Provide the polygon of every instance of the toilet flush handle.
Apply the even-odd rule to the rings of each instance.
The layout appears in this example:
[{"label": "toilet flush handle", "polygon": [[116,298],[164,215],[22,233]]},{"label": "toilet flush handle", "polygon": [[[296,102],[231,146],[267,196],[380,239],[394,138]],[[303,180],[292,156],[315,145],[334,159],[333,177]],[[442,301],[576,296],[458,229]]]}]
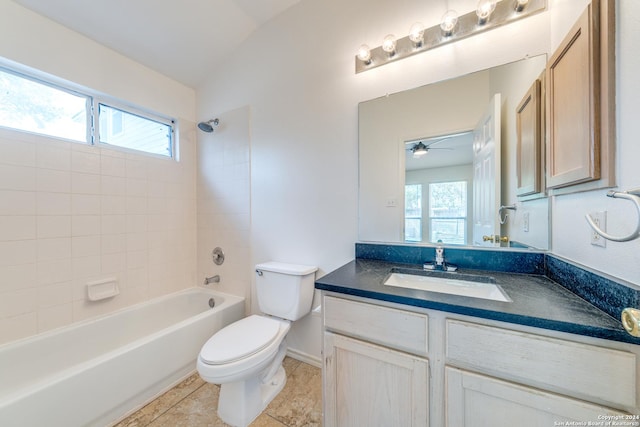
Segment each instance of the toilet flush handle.
[{"label": "toilet flush handle", "polygon": [[258,276],[262,276],[263,274],[264,273],[260,270],[256,270],[258,269],[255,270]]}]

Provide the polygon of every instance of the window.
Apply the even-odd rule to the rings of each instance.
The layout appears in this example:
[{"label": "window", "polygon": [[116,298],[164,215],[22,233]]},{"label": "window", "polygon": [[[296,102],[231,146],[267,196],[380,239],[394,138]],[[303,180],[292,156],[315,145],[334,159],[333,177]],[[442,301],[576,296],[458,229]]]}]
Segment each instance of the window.
[{"label": "window", "polygon": [[467,181],[452,182],[434,183],[429,184],[429,238],[430,242],[435,243],[439,242],[453,244],[466,244],[467,216]]},{"label": "window", "polygon": [[412,185],[405,185],[405,223],[404,232],[406,241],[417,242],[422,241],[422,184],[414,184]]},{"label": "window", "polygon": [[170,122],[163,122],[139,115],[128,112],[103,104],[99,104],[100,127],[99,125],[99,142],[122,147],[129,148],[150,153],[162,155],[171,156],[172,150],[172,127]]},{"label": "window", "polygon": [[90,97],[62,89],[28,77],[13,73],[0,67],[0,126],[77,141],[88,141],[88,112],[91,101]]},{"label": "window", "polygon": [[89,94],[0,67],[0,126],[55,137],[93,144],[97,142],[163,156],[173,157],[173,144],[174,124],[171,119],[153,115],[133,108],[118,106],[96,94]]}]

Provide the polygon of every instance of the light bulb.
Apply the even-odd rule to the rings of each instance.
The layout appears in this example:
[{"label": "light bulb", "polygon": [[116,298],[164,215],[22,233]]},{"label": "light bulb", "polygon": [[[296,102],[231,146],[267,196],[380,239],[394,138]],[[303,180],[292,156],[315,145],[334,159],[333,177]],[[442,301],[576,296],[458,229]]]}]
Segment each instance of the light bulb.
[{"label": "light bulb", "polygon": [[477,7],[476,12],[477,15],[481,24],[484,24],[488,19],[495,9],[496,5],[495,0],[480,0]]},{"label": "light bulb", "polygon": [[445,36],[450,36],[458,22],[458,16],[457,12],[453,10],[448,10],[442,17],[440,26]]},{"label": "light bulb", "polygon": [[422,23],[416,22],[410,27],[409,34],[409,38],[414,44],[416,48],[422,46],[424,35],[424,27]]},{"label": "light bulb", "polygon": [[529,0],[516,0],[515,5],[515,10],[518,12],[522,11],[525,7],[528,4]]},{"label": "light bulb", "polygon": [[393,56],[395,53],[396,43],[396,39],[395,35],[391,34],[389,34],[383,39],[382,48],[383,50],[389,54],[389,56]]},{"label": "light bulb", "polygon": [[365,44],[361,45],[357,52],[357,57],[366,64],[369,64],[371,61],[371,52],[369,46]]}]

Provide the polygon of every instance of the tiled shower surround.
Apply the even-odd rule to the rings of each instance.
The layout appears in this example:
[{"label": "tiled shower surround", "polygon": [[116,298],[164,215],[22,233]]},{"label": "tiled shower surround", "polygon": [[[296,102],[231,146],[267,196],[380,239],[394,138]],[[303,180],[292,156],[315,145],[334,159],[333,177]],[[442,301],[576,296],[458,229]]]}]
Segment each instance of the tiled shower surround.
[{"label": "tiled shower surround", "polygon": [[[179,161],[100,146],[93,146],[0,129],[0,279],[0,344],[62,326],[194,285],[196,277],[196,164],[195,127],[192,123],[178,123]],[[86,282],[116,277],[120,290],[118,297],[98,302],[89,302],[86,298]]]}]

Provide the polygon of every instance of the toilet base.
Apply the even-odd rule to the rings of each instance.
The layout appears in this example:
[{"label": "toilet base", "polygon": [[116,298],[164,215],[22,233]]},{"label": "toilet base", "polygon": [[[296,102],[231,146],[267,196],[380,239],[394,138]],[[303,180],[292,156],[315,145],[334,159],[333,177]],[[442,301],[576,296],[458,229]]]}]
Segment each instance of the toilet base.
[{"label": "toilet base", "polygon": [[286,382],[286,374],[284,369],[281,364],[273,376],[265,385],[260,379],[260,376],[256,376],[243,381],[227,383],[221,385],[220,394],[218,405],[218,415],[221,420],[230,425],[236,427],[246,427],[261,414],[266,407],[283,388]]}]

